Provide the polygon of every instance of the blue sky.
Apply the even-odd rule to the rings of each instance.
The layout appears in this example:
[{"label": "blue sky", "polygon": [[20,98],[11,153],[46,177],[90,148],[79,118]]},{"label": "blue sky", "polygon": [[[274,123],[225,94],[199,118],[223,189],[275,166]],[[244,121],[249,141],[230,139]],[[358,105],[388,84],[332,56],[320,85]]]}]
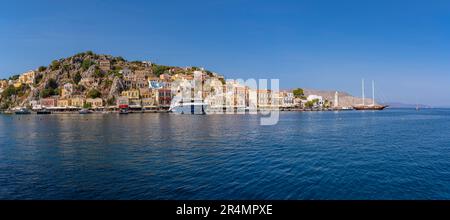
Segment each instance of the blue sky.
[{"label": "blue sky", "polygon": [[220,1],[94,1],[2,1],[0,9],[0,77],[4,78],[43,65],[48,65],[52,60],[88,50],[124,57],[129,60],[150,60],[161,64],[183,66],[201,66],[220,73],[229,78],[279,78],[281,88],[299,87],[347,91],[359,96],[361,78],[366,78],[368,88],[372,79],[376,81],[380,101],[396,101],[410,103],[422,103],[437,106],[450,106],[450,3],[446,1],[386,1],[382,0],[352,1],[311,0],[303,1],[224,0]]}]

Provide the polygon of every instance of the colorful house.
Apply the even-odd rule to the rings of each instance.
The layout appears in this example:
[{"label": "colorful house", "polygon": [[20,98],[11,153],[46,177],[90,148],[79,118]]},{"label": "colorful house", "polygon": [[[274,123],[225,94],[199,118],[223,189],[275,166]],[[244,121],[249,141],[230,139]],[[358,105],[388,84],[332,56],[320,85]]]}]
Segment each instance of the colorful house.
[{"label": "colorful house", "polygon": [[46,108],[53,108],[57,106],[57,99],[52,97],[48,97],[50,98],[44,98],[40,99],[40,103],[41,107]]},{"label": "colorful house", "polygon": [[169,108],[172,100],[172,96],[171,89],[158,89],[158,98],[159,106],[167,108],[168,106]]},{"label": "colorful house", "polygon": [[35,71],[29,71],[24,73],[19,76],[18,82],[24,84],[33,84],[35,81],[35,75],[36,77]]},{"label": "colorful house", "polygon": [[81,97],[74,97],[70,99],[71,101],[71,106],[79,108],[83,108],[85,103],[85,99]]},{"label": "colorful house", "polygon": [[167,79],[167,81],[171,79],[171,76],[169,74],[163,73],[165,74],[162,74],[159,76],[160,80],[166,81]]},{"label": "colorful house", "polygon": [[141,103],[140,94],[140,90],[138,89],[133,89],[131,90],[127,90],[122,92],[121,95],[128,98],[128,106],[131,108],[140,108],[142,107]]},{"label": "colorful house", "polygon": [[67,108],[71,106],[71,100],[69,99],[59,99],[57,102],[57,107],[63,108]]},{"label": "colorful house", "polygon": [[130,99],[139,99],[140,97],[140,90],[136,89],[132,89],[130,90],[122,91],[121,96],[124,96]]},{"label": "colorful house", "polygon": [[129,106],[129,101],[128,97],[124,96],[120,96],[119,98],[118,96],[116,103],[117,103],[117,107],[120,108],[128,108]]},{"label": "colorful house", "polygon": [[257,94],[258,108],[264,108],[271,107],[272,104],[271,100],[272,96],[272,94],[271,90],[257,90]]},{"label": "colorful house", "polygon": [[86,104],[90,105],[92,109],[93,108],[99,108],[103,107],[103,100],[101,98],[97,98],[91,99],[93,98],[89,98],[87,99],[86,100]]},{"label": "colorful house", "polygon": [[72,95],[74,88],[73,84],[71,83],[68,83],[64,84],[62,89],[61,90],[61,97],[66,97]]}]

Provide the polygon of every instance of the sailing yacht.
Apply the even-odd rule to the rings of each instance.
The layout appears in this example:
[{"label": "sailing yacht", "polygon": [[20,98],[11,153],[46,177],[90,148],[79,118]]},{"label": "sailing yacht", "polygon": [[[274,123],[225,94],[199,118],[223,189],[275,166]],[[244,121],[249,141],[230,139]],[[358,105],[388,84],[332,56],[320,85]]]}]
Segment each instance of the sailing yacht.
[{"label": "sailing yacht", "polygon": [[362,105],[353,106],[354,109],[357,110],[383,110],[387,107],[389,106],[385,105],[379,105],[375,104],[375,88],[374,81],[372,81],[372,102],[373,100],[372,104],[368,105],[365,104],[365,95],[364,82],[364,78],[362,81],[362,97],[363,101]]}]

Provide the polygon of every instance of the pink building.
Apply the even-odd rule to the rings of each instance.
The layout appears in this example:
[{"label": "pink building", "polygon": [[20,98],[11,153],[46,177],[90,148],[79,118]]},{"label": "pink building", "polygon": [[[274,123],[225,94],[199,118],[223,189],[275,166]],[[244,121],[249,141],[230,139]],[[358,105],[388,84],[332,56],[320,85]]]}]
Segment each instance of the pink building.
[{"label": "pink building", "polygon": [[169,107],[171,103],[172,99],[171,89],[159,89],[158,92],[158,97],[159,105],[162,107]]},{"label": "pink building", "polygon": [[57,99],[55,98],[42,98],[44,99],[40,99],[40,103],[43,108],[45,108],[56,107],[57,105]]}]

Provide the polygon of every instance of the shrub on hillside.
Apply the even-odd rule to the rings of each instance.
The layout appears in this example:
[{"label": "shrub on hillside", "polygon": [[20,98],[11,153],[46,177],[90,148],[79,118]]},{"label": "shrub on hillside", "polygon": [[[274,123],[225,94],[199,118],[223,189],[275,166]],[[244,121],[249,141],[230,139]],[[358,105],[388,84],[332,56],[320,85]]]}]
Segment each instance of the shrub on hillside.
[{"label": "shrub on hillside", "polygon": [[87,97],[90,98],[97,98],[101,97],[101,93],[97,90],[96,89],[92,89],[88,92]]},{"label": "shrub on hillside", "polygon": [[51,67],[52,72],[53,71],[59,69],[61,64],[60,63],[59,61],[55,60],[53,62],[52,60]]}]

